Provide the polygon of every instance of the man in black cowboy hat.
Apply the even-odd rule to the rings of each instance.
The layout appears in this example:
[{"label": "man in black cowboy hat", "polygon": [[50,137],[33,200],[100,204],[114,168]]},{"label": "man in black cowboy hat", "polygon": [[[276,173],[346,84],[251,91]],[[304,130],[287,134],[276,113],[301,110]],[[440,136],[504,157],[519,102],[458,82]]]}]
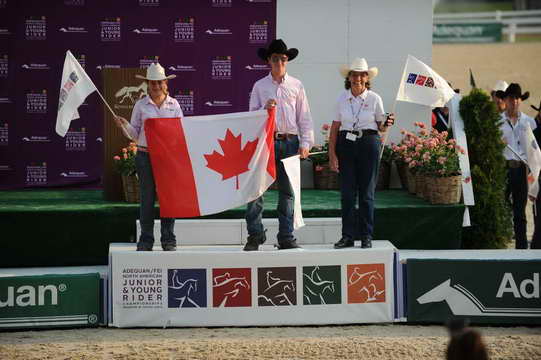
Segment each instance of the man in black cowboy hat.
[{"label": "man in black cowboy hat", "polygon": [[[252,111],[276,107],[275,146],[275,151],[277,175],[276,179],[279,193],[278,208],[279,231],[277,237],[279,249],[289,249],[299,247],[293,234],[293,223],[294,195],[283,165],[280,160],[299,153],[302,158],[306,158],[314,142],[313,125],[304,87],[299,80],[287,74],[286,69],[287,63],[298,56],[298,50],[294,48],[288,49],[286,45],[280,38],[271,42],[268,49],[262,48],[258,49],[258,56],[270,65],[271,73],[255,83],[251,93],[249,109]],[[248,238],[244,250],[249,251],[258,250],[259,245],[266,241],[265,230],[262,224],[263,196],[248,204],[246,215]]]},{"label": "man in black cowboy hat", "polygon": [[[541,249],[541,214],[538,212],[541,211],[541,194],[536,197],[535,203],[536,211],[534,211],[534,232],[532,237],[531,246],[530,244],[531,249]],[[534,135],[538,144],[541,144],[541,101],[538,108],[533,105],[530,106],[538,112],[535,118],[536,124],[537,122],[537,127],[534,131]],[[539,181],[541,188],[541,177]]]},{"label": "man in black cowboy hat", "polygon": [[502,121],[500,127],[503,134],[503,139],[507,146],[504,150],[504,156],[506,160],[508,172],[507,179],[506,198],[512,197],[512,203],[514,230],[517,249],[527,249],[528,245],[526,235],[526,228],[527,224],[525,212],[528,198],[528,182],[527,178],[528,172],[526,162],[526,144],[521,142],[526,126],[530,126],[534,131],[537,127],[534,120],[519,110],[521,102],[529,97],[529,91],[523,94],[520,85],[516,83],[511,83],[503,93],[499,94],[503,99],[506,105],[506,109],[501,116]]}]

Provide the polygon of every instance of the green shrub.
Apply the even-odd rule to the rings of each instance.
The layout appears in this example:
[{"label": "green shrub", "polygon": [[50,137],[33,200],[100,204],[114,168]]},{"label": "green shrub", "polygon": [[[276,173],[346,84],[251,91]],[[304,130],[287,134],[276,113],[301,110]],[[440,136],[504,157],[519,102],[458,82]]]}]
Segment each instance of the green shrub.
[{"label": "green shrub", "polygon": [[479,89],[473,89],[469,95],[464,97],[460,103],[460,113],[464,121],[465,131],[467,137],[469,157],[476,206],[470,207],[471,227],[463,228],[462,237],[462,248],[505,248],[512,234],[511,214],[509,206],[505,200],[505,191],[507,170],[503,153],[505,145],[502,141],[502,135],[499,128],[500,116],[494,104],[487,93]]}]

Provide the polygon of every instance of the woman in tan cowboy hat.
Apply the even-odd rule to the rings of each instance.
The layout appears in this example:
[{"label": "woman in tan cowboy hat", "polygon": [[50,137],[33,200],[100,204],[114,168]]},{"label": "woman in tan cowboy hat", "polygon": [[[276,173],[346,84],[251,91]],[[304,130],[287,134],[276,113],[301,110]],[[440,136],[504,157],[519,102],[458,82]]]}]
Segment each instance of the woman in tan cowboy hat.
[{"label": "woman in tan cowboy hat", "polygon": [[[385,115],[381,97],[370,89],[370,81],[377,76],[379,70],[375,67],[368,67],[366,60],[362,58],[357,58],[349,65],[344,65],[338,70],[345,81],[345,87],[347,91],[343,92],[338,99],[335,118],[331,127],[329,143],[329,157],[331,170],[340,172],[340,181],[342,217],[342,238],[335,244],[335,248],[345,248],[354,246],[354,240],[360,235],[362,248],[370,248],[374,227],[374,199],[381,147],[380,131],[385,131],[389,125],[394,124],[394,114]],[[357,215],[355,209],[357,200],[359,209]]]},{"label": "woman in tan cowboy hat", "polygon": [[[146,76],[136,75],[137,78],[146,80],[148,87],[148,94],[134,105],[130,122],[120,116],[115,118],[118,127],[125,128],[129,134],[137,143],[138,150],[135,161],[139,181],[141,198],[140,203],[140,217],[141,233],[137,245],[137,251],[151,251],[154,243],[154,207],[156,190],[150,158],[147,149],[147,143],[144,124],[147,118],[175,118],[182,117],[183,113],[177,100],[169,96],[168,89],[168,80],[176,77],[176,75],[166,76],[164,69],[160,64],[152,63],[147,69]],[[161,244],[164,251],[176,251],[176,238],[174,232],[174,218],[161,218]]]}]

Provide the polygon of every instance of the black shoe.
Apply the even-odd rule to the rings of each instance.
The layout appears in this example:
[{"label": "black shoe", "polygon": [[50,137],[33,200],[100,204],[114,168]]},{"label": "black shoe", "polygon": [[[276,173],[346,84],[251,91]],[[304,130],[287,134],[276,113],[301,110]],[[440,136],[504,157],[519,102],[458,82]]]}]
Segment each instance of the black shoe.
[{"label": "black shoe", "polygon": [[361,248],[372,248],[372,239],[369,237],[363,237],[361,240]]},{"label": "black shoe", "polygon": [[137,245],[137,251],[152,251],[153,249],[153,244],[146,243],[140,242],[138,242]]},{"label": "black shoe", "polygon": [[266,240],[266,230],[261,233],[248,236],[247,241],[243,249],[245,251],[257,251],[259,247],[259,245],[263,244]]},{"label": "black shoe", "polygon": [[298,248],[302,248],[297,244],[296,239],[292,239],[292,240],[279,241],[277,245],[274,246],[279,250],[292,249]]},{"label": "black shoe", "polygon": [[334,248],[339,249],[350,247],[353,247],[354,245],[354,240],[346,237],[342,237],[339,241],[334,244]]},{"label": "black shoe", "polygon": [[172,243],[167,243],[169,244],[162,244],[162,249],[165,251],[176,251],[177,249],[177,248],[176,244]]}]

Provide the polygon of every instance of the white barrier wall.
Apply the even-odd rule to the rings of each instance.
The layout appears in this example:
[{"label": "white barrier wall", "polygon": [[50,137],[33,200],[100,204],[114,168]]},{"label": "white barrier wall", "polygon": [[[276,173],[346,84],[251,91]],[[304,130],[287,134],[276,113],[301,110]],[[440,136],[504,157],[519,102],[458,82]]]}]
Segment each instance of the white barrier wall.
[{"label": "white barrier wall", "polygon": [[186,247],[173,252],[162,252],[157,245],[152,252],[137,252],[134,245],[124,244],[112,244],[110,250],[111,292],[112,315],[110,326],[122,327],[235,326],[305,325],[391,322],[394,318],[394,263],[396,249],[388,241],[374,241],[372,249],[353,248],[342,250],[334,250],[331,245],[312,246],[301,249],[275,251],[268,245],[260,251],[247,253],[236,247]]}]

